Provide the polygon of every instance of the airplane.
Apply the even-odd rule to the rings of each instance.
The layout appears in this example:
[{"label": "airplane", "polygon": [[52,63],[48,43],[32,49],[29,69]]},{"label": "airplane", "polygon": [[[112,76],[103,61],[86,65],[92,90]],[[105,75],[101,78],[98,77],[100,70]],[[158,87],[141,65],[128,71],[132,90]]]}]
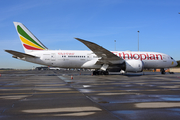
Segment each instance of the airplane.
[{"label": "airplane", "polygon": [[81,42],[85,45],[90,49],[90,51],[74,50],[50,50],[33,35],[22,23],[18,22],[14,22],[14,24],[20,39],[25,52],[25,53],[20,52],[12,50],[4,50],[14,56],[11,57],[16,58],[25,61],[34,63],[53,67],[66,68],[77,68],[94,69],[93,74],[94,75],[108,75],[110,71],[111,72],[123,72],[121,73],[133,72],[137,73],[138,72],[142,72],[144,68],[145,69],[161,69],[161,74],[165,74],[165,69],[173,67],[177,65],[177,62],[170,56],[166,54],[157,52],[143,52],[135,51],[137,52],[125,51],[110,51],[100,46],[95,43],[85,40],[78,38],[74,38],[77,40]]}]

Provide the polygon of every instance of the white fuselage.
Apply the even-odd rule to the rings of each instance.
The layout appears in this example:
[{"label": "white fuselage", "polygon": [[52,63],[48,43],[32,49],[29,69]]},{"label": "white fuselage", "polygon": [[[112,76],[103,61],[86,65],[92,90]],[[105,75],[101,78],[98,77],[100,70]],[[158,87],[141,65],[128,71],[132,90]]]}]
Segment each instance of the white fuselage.
[{"label": "white fuselage", "polygon": [[164,68],[168,68],[173,67],[177,65],[177,63],[173,58],[168,55],[162,53],[152,52],[140,52],[118,51],[112,51],[112,52],[100,46],[95,43],[85,40],[78,38],[74,38],[79,41],[88,47],[91,51],[87,51],[67,50],[50,50],[39,41],[23,24],[18,22],[14,22],[15,27],[19,36],[23,47],[26,53],[22,53],[17,51],[9,50],[4,50],[7,52],[13,55],[14,58],[17,58],[22,60],[39,64],[49,66],[63,68],[81,68],[96,69],[93,73],[94,75],[103,74],[107,75],[109,71],[110,72],[116,72],[120,71],[131,72],[142,72],[144,68],[150,69],[152,68],[156,69],[157,68],[161,68],[161,71],[163,75],[165,73]]},{"label": "white fuselage", "polygon": [[[30,54],[38,57],[40,58],[26,58],[25,61],[27,61],[35,63],[49,66],[53,66],[63,68],[86,68],[97,69],[101,67],[103,65],[99,65],[95,64],[100,58],[99,58],[91,51],[86,51],[68,50],[46,50],[42,51],[37,51],[29,53]],[[168,68],[173,67],[177,65],[176,61],[168,55],[162,53],[152,52],[139,52],[119,51],[112,51],[114,54],[122,58],[126,61],[133,60],[139,60],[143,61],[144,65],[144,68]]]}]

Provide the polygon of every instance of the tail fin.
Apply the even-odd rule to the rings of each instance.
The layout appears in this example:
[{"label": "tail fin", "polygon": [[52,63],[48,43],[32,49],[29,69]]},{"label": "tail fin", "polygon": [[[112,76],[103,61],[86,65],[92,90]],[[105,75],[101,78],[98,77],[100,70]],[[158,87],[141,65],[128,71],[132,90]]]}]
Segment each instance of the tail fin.
[{"label": "tail fin", "polygon": [[21,23],[17,22],[14,22],[15,27],[19,36],[24,49],[25,53],[27,53],[38,50],[47,50],[48,48],[41,43],[26,27]]}]

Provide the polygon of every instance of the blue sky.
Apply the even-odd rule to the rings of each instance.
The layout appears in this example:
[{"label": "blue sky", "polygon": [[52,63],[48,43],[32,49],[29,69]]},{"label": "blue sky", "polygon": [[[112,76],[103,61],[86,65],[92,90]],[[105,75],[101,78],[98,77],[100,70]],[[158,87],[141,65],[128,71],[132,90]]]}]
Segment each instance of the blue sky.
[{"label": "blue sky", "polygon": [[1,0],[0,3],[0,51],[0,68],[31,68],[34,66],[41,66],[39,65],[30,63],[19,60],[13,59],[10,54],[3,51],[6,49],[14,50],[24,52],[20,41],[12,21],[20,22],[24,24],[44,45],[53,50],[88,50],[88,48],[73,37],[77,37],[94,42],[109,50],[115,50],[114,40],[116,40],[116,50],[121,51],[129,50],[134,51],[138,51],[138,35],[137,31],[139,30],[140,51],[150,51],[166,53],[172,56],[176,60],[180,60],[180,20],[180,0],[88,0],[18,0]]}]

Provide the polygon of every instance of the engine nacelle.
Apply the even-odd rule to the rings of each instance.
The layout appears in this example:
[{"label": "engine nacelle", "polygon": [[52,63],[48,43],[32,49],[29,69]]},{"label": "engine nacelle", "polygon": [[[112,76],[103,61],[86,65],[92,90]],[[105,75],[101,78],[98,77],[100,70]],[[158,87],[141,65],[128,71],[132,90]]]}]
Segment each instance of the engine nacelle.
[{"label": "engine nacelle", "polygon": [[144,65],[142,61],[140,60],[128,60],[126,61],[125,62],[125,70],[123,71],[130,72],[142,72],[143,71],[143,67]]}]

